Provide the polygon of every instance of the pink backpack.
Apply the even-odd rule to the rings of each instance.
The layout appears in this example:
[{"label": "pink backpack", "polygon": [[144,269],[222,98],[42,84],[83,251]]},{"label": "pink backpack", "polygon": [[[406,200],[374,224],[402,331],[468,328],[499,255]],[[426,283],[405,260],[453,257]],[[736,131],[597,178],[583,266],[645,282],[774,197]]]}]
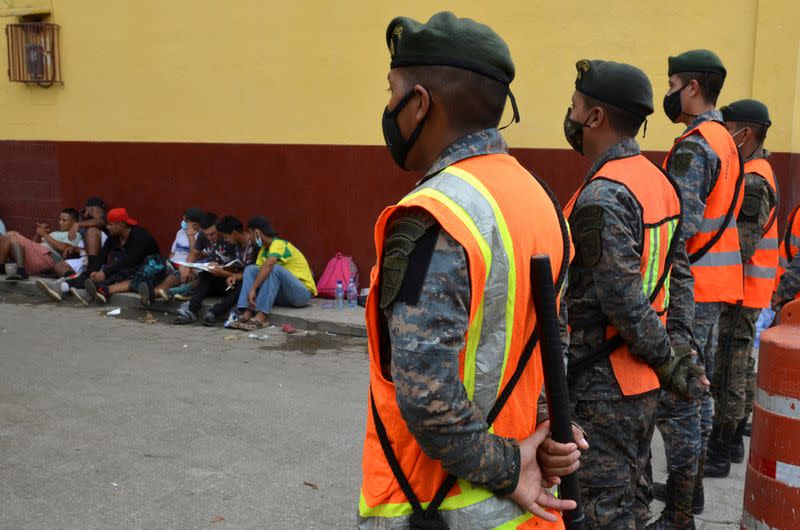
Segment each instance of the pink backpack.
[{"label": "pink backpack", "polygon": [[348,286],[351,276],[353,279],[358,290],[358,270],[351,256],[344,256],[338,252],[335,257],[328,262],[317,285],[318,296],[324,298],[335,298],[335,293],[337,280],[341,280],[344,291],[344,295],[346,299]]}]

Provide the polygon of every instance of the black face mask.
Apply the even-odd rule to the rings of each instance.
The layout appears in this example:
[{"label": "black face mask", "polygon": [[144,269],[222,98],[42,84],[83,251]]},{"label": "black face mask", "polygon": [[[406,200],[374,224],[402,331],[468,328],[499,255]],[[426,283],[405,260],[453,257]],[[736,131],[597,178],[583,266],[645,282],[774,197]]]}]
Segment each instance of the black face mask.
[{"label": "black face mask", "polygon": [[663,105],[664,112],[673,123],[675,124],[683,111],[680,99],[680,93],[689,85],[685,84],[683,87],[671,93],[664,96]]},{"label": "black face mask", "polygon": [[382,128],[386,145],[395,163],[402,169],[406,169],[405,162],[407,156],[417,139],[420,133],[427,116],[423,118],[414,130],[408,140],[404,139],[397,122],[397,117],[404,107],[411,99],[415,92],[412,88],[391,111],[386,106],[382,118]]},{"label": "black face mask", "polygon": [[573,120],[569,117],[571,108],[568,108],[564,120],[563,127],[566,140],[573,149],[580,154],[583,155],[583,130],[590,117],[589,115],[583,123]]}]

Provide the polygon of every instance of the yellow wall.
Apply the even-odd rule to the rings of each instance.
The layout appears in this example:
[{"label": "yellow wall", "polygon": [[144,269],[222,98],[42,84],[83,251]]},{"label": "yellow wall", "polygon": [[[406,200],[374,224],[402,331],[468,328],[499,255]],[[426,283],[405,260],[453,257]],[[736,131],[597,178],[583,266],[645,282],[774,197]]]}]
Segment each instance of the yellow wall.
[{"label": "yellow wall", "polygon": [[[374,0],[268,2],[263,0],[150,0],[124,1],[92,0],[53,0],[53,21],[61,25],[63,87],[43,89],[0,80],[0,139],[366,144],[382,144],[379,119],[387,98],[385,75],[389,60],[383,37],[387,22],[397,13],[424,19],[442,8],[491,24],[508,41],[519,73],[513,87],[524,121],[506,131],[510,144],[520,147],[567,148],[560,129],[573,86],[576,59],[599,58],[630,62],[645,69],[654,84],[656,110],[642,145],[647,149],[666,149],[682,128],[669,123],[659,108],[666,85],[666,56],[694,47],[707,47],[719,53],[730,71],[720,103],[744,97],[763,98],[772,110],[774,126],[767,144],[775,151],[800,151],[800,117],[794,112],[796,95],[800,93],[800,3],[794,0],[660,1],[507,0],[503,1],[467,0],[440,2],[409,0],[402,3]],[[0,38],[0,56],[5,60],[5,40]]]}]

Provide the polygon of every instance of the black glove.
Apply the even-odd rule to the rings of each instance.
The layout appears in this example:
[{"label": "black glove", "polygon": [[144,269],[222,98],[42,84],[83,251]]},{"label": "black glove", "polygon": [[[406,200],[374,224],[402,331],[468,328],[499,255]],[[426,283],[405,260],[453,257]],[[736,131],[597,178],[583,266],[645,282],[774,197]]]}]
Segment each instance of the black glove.
[{"label": "black glove", "polygon": [[687,346],[681,345],[670,349],[670,355],[666,362],[654,369],[660,381],[662,388],[675,394],[688,401],[699,399],[705,391],[699,377],[706,375],[703,367],[695,363],[692,358],[692,350]]}]

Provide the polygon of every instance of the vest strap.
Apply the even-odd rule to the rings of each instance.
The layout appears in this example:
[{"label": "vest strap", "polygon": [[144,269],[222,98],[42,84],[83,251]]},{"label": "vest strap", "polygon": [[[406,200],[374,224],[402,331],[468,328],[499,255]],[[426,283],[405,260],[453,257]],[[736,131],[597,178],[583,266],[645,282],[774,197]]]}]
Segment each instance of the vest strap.
[{"label": "vest strap", "polygon": [[791,251],[792,230],[793,230],[797,214],[800,210],[800,205],[791,212],[787,225],[784,240],[784,247],[788,262],[791,262],[794,256]]}]

